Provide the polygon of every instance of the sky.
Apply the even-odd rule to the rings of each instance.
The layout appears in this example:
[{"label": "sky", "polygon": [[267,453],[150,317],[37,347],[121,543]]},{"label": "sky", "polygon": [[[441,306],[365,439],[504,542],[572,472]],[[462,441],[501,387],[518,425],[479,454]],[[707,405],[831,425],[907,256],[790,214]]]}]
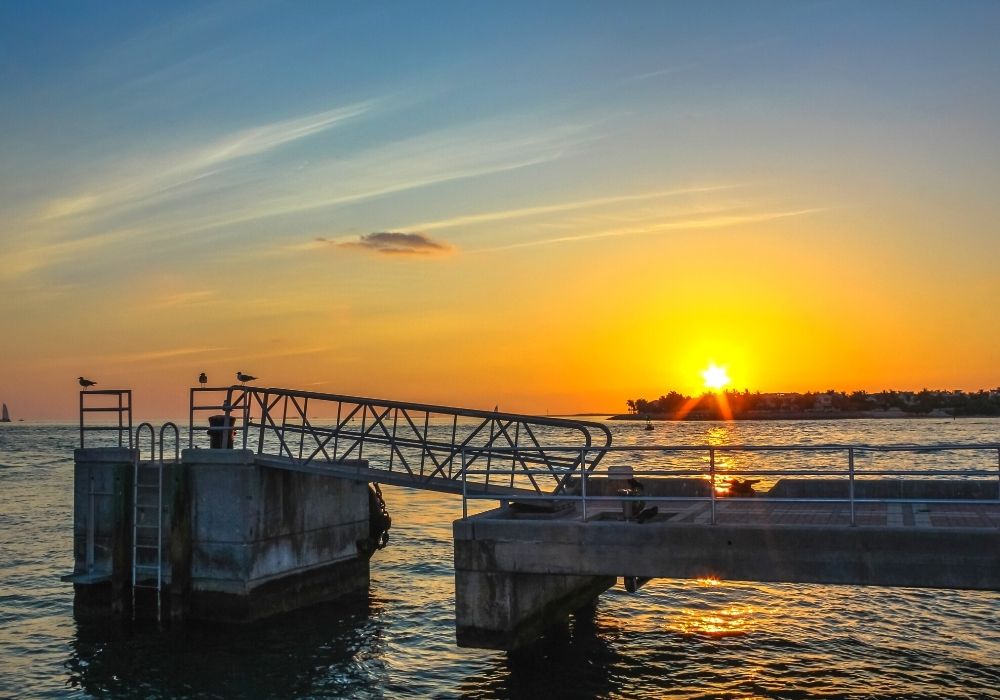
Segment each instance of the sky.
[{"label": "sky", "polygon": [[205,370],[212,385],[229,385],[238,369],[258,376],[257,385],[522,412],[623,411],[625,399],[703,391],[702,371],[712,362],[726,369],[735,388],[765,391],[975,389],[1000,386],[1000,50],[1000,4],[993,2],[761,2],[436,2],[0,3],[0,398],[17,418],[73,418],[80,374],[107,388],[132,388],[139,416],[184,416],[188,389]]}]

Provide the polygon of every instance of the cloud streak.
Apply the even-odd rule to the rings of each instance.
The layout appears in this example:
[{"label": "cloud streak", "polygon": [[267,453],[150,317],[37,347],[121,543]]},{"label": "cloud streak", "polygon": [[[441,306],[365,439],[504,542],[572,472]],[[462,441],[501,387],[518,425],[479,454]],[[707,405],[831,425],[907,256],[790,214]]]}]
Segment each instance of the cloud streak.
[{"label": "cloud streak", "polygon": [[[296,227],[296,218],[324,216],[328,210],[407,191],[530,167],[565,157],[598,138],[593,123],[539,123],[539,119],[517,114],[466,123],[371,144],[344,138],[324,139],[305,162],[290,160],[286,148],[352,120],[375,115],[377,106],[389,101],[386,97],[242,130],[175,157],[147,158],[134,154],[118,158],[120,175],[102,178],[95,174],[93,187],[51,198],[32,220],[21,222],[26,235],[7,249],[9,259],[0,264],[0,275],[15,277],[67,262],[73,247],[89,255],[105,240],[104,231],[119,230],[111,257],[141,254],[135,247],[160,241],[241,236],[240,248],[255,243],[246,233],[251,223],[260,243],[272,219],[283,227]],[[382,245],[388,255],[443,251],[411,240],[409,245]],[[358,244],[378,244],[378,238]]]},{"label": "cloud streak", "polygon": [[196,356],[224,352],[230,349],[225,347],[184,347],[170,349],[102,355],[98,356],[82,357],[76,356],[49,362],[61,366],[78,366],[87,365],[104,367],[119,364],[125,364],[155,362],[183,357]]},{"label": "cloud streak", "polygon": [[43,222],[88,214],[99,210],[106,216],[110,210],[127,205],[135,206],[154,201],[191,184],[218,174],[242,159],[265,154],[295,142],[324,132],[347,121],[371,112],[377,101],[369,100],[296,118],[278,121],[240,130],[174,157],[155,159],[128,167],[129,172],[94,192],[53,199],[37,218]]},{"label": "cloud streak", "polygon": [[676,189],[645,193],[594,198],[590,199],[506,210],[456,217],[423,223],[408,227],[416,230],[427,231],[501,221],[610,205],[629,203],[693,194],[699,194],[715,192],[731,189],[738,185],[719,185]]},{"label": "cloud streak", "polygon": [[658,224],[626,228],[614,228],[582,234],[515,243],[507,245],[480,249],[472,252],[482,253],[579,242],[604,238],[612,238],[641,235],[649,235],[668,231],[724,228],[740,225],[752,224],[806,215],[821,212],[824,208],[805,209],[751,214],[720,214],[709,216],[691,217]]}]

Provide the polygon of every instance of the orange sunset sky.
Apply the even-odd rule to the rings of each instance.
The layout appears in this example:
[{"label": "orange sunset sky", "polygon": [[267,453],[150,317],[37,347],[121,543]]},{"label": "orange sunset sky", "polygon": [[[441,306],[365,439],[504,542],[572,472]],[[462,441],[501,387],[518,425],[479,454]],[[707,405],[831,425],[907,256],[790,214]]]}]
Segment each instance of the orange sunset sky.
[{"label": "orange sunset sky", "polygon": [[0,398],[17,418],[74,417],[78,374],[93,378],[101,388],[133,388],[139,417],[183,416],[189,387],[204,370],[214,385],[231,383],[237,369],[259,376],[257,384],[523,412],[623,411],[625,398],[704,390],[701,372],[712,362],[726,368],[735,388],[768,391],[986,388],[1000,385],[1000,62],[998,5],[971,3],[550,4],[372,5],[5,5],[0,11],[0,300]]}]

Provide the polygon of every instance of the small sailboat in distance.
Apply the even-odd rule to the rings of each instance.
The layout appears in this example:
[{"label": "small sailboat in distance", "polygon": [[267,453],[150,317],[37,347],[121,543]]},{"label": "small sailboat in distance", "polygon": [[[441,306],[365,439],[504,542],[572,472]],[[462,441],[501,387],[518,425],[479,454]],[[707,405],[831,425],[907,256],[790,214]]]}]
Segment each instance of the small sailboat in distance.
[{"label": "small sailboat in distance", "polygon": [[650,431],[654,430],[654,427],[649,417],[646,418],[646,423],[644,427],[645,432],[646,431]]},{"label": "small sailboat in distance", "polygon": [[0,415],[0,422],[11,422],[11,421],[6,403],[3,403],[2,408],[2,415]]}]

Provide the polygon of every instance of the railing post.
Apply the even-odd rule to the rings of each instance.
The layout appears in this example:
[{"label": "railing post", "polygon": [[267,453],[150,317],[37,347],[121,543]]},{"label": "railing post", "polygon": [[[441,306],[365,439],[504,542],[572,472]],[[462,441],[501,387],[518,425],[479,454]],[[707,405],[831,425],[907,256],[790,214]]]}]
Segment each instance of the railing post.
[{"label": "railing post", "polygon": [[189,437],[188,444],[189,449],[193,449],[193,440],[194,428],[193,424],[194,416],[194,410],[196,389],[192,387],[189,393],[190,396],[189,401],[189,413],[188,436]]},{"label": "railing post", "polygon": [[261,422],[258,443],[258,454],[264,454],[264,443],[266,428],[269,416],[269,410],[268,406],[269,402],[269,392],[265,391],[262,398],[261,407]]},{"label": "railing post", "polygon": [[462,484],[462,496],[463,520],[468,518],[467,505],[467,485],[466,462],[465,450],[464,447],[461,451],[461,462]]},{"label": "railing post", "polygon": [[287,406],[289,398],[287,394],[284,397],[283,401],[282,420],[280,432],[280,440],[282,448],[282,451],[287,451],[289,454],[289,458],[292,458],[291,450],[287,446],[285,439],[287,419]]},{"label": "railing post", "polygon": [[84,428],[84,396],[83,391],[80,391],[80,407],[79,405],[80,411],[79,415],[80,421],[80,447],[81,449],[85,447]]},{"label": "railing post", "polygon": [[587,510],[587,470],[585,466],[585,458],[586,450],[582,449],[580,453],[581,479],[581,488],[582,514],[583,522],[587,522],[588,515]]},{"label": "railing post", "polygon": [[711,505],[711,524],[716,525],[716,493],[715,482],[716,478],[715,459],[715,450],[711,446],[709,449],[710,463],[710,483]]},{"label": "railing post", "polygon": [[849,491],[850,513],[850,526],[856,526],[855,497],[855,472],[854,447],[848,448],[849,474]]},{"label": "railing post", "polygon": [[[247,391],[244,391],[242,398],[243,404],[243,450],[247,449],[249,437],[249,433],[251,422],[251,409],[250,396]],[[263,430],[263,423],[260,429]]]},{"label": "railing post", "polygon": [[997,452],[998,479],[998,499],[1000,499],[1000,447],[998,447]]},{"label": "railing post", "polygon": [[362,405],[361,431],[358,440],[358,457],[359,463],[363,458],[363,452],[365,436],[368,404],[366,403]]},{"label": "railing post", "polygon": [[128,422],[129,444],[129,449],[133,449],[132,438],[132,394],[131,390],[127,390],[128,402]]},{"label": "railing post", "polygon": [[302,429],[300,432],[300,442],[298,455],[298,459],[301,460],[303,455],[304,445],[304,438],[307,425],[309,428],[310,432],[314,434],[311,424],[308,419],[308,404],[309,398],[305,397],[303,404],[302,411],[303,418],[302,423]]},{"label": "railing post", "polygon": [[123,408],[122,393],[119,392],[117,396],[118,406],[117,416],[118,418],[118,446],[120,449],[123,445],[123,438],[122,434],[123,426],[123,415],[122,417]]}]

